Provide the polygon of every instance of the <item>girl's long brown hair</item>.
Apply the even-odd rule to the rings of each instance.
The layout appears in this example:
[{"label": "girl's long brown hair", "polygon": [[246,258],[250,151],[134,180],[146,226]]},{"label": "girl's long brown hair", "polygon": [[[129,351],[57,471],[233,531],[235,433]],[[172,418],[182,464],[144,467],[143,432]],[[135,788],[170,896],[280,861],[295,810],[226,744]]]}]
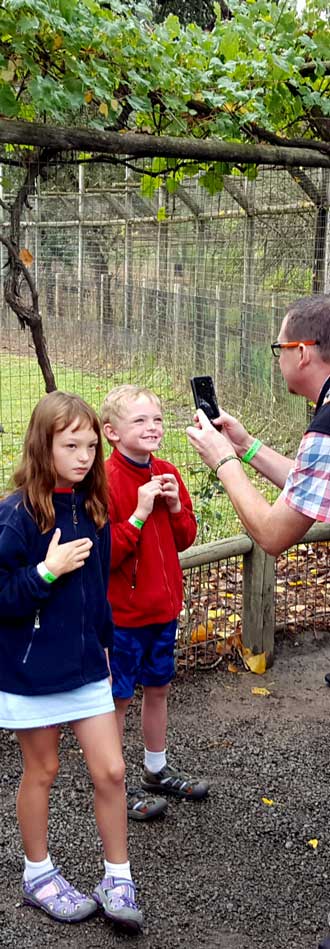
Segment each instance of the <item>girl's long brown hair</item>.
[{"label": "girl's long brown hair", "polygon": [[92,467],[81,484],[86,494],[86,508],[97,527],[101,527],[106,523],[108,516],[108,499],[100,425],[96,412],[78,395],[61,392],[57,390],[44,396],[34,408],[25,436],[21,462],[13,475],[12,482],[15,488],[22,492],[24,505],[34,517],[42,533],[52,528],[55,524],[55,514],[52,497],[56,482],[56,472],[53,460],[53,437],[55,432],[62,431],[76,420],[83,424],[88,422],[98,437],[95,458]]}]

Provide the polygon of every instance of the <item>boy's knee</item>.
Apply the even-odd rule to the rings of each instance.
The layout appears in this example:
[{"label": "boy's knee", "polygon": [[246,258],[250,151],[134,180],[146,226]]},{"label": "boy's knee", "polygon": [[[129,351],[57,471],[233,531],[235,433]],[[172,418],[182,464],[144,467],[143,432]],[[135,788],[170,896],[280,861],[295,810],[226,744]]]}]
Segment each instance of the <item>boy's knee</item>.
[{"label": "boy's knee", "polygon": [[163,701],[167,698],[170,687],[170,683],[162,686],[144,686],[144,697],[147,702],[151,704]]}]

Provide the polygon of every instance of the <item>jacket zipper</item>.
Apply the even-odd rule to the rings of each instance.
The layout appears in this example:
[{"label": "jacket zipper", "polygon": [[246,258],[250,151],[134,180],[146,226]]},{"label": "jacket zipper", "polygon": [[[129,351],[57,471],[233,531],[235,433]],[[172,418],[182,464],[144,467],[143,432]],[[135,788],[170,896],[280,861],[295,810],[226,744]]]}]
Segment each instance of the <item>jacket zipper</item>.
[{"label": "jacket zipper", "polygon": [[32,647],[34,637],[36,630],[40,630],[40,609],[37,609],[36,612],[34,622],[34,626],[33,626],[31,638],[22,661],[24,665],[25,664],[26,664],[28,658]]},{"label": "jacket zipper", "polygon": [[[131,589],[134,590],[136,589],[137,573],[138,566],[139,562],[139,557],[137,556],[134,561],[133,567],[132,568],[131,585]],[[152,474],[152,464],[150,464],[149,469],[149,476],[150,474],[149,480],[151,480]]]},{"label": "jacket zipper", "polygon": [[[83,580],[82,568],[80,568],[80,578],[82,598],[81,625],[82,624],[81,640],[82,646],[82,674],[83,672],[84,659],[85,651],[85,601],[86,601],[84,585]],[[75,537],[79,536],[78,535],[77,529],[78,523],[78,519],[74,489],[72,489],[72,517]]]},{"label": "jacket zipper", "polygon": [[136,557],[133,566],[132,570],[131,585],[131,589],[135,591],[136,586],[136,582],[138,563],[138,557]]}]

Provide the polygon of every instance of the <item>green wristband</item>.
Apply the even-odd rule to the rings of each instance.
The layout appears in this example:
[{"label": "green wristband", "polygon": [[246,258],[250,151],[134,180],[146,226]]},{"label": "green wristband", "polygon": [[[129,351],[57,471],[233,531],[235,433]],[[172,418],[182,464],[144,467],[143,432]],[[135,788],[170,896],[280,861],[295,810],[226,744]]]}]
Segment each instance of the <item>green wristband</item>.
[{"label": "green wristband", "polygon": [[39,574],[42,578],[44,580],[48,583],[52,583],[58,579],[52,572],[48,570],[46,565],[45,562],[41,562],[37,565],[37,569]]},{"label": "green wristband", "polygon": [[242,455],[241,461],[246,463],[250,463],[251,461],[257,453],[262,446],[263,444],[259,438],[255,439],[250,447],[243,456]]},{"label": "green wristband", "polygon": [[218,471],[221,466],[227,462],[232,460],[236,460],[241,463],[241,459],[236,455],[232,454],[226,456],[218,462],[214,470],[216,477]]},{"label": "green wristband", "polygon": [[138,518],[133,514],[129,517],[129,523],[130,523],[137,528],[141,530],[144,525],[144,521]]}]

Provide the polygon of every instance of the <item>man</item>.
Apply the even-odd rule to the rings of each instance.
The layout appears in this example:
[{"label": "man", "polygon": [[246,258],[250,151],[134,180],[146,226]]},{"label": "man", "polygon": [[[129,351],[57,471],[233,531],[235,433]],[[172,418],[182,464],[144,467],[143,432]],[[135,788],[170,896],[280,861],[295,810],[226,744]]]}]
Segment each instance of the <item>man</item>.
[{"label": "man", "polygon": [[[277,343],[272,344],[273,355],[279,357],[280,368],[290,393],[304,396],[317,404],[314,417],[302,439],[295,460],[290,460],[250,436],[237,420],[223,412],[215,424],[222,427],[219,433],[200,409],[197,413],[198,428],[188,427],[187,432],[189,439],[207,465],[214,470],[224,486],[246,530],[265,551],[274,556],[299,541],[314,521],[330,522],[330,296],[322,295],[300,299],[290,306],[282,323]],[[251,463],[256,470],[283,490],[272,506],[249,481],[239,461]],[[319,943],[319,949],[330,949],[330,938]],[[330,674],[326,674],[326,682],[330,686]]]},{"label": "man", "polygon": [[[196,414],[197,427],[187,427],[188,438],[206,464],[213,469],[226,490],[246,530],[263,549],[274,556],[300,541],[314,521],[330,522],[330,294],[302,298],[290,306],[282,323],[277,342],[271,344],[273,355],[279,357],[280,368],[290,393],[304,396],[317,404],[314,417],[302,439],[295,460],[289,459],[253,438],[236,419],[224,412],[212,425],[201,409]],[[248,462],[259,472],[283,490],[272,506],[253,485],[240,464],[241,460]]]}]

